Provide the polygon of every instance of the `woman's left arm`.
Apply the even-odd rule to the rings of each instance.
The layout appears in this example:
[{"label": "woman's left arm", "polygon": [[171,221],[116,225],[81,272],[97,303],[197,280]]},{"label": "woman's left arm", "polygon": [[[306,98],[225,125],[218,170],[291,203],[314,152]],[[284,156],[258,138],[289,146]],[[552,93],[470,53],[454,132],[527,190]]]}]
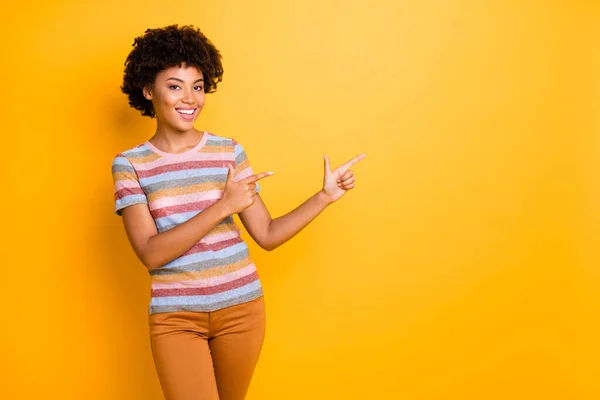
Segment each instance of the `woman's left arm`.
[{"label": "woman's left arm", "polygon": [[258,194],[256,195],[254,203],[239,214],[241,220],[250,235],[263,249],[271,251],[284,243],[296,235],[323,211],[329,205],[338,200],[349,190],[355,186],[355,180],[353,172],[350,167],[365,157],[364,153],[331,171],[328,158],[324,155],[324,173],[323,188],[299,206],[285,215],[272,219],[266,206]]}]

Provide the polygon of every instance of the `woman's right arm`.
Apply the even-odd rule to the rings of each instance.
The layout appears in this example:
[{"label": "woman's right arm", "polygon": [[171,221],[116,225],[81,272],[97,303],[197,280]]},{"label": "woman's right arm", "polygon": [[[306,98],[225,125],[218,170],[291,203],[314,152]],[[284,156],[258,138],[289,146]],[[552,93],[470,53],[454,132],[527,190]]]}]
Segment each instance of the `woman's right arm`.
[{"label": "woman's right arm", "polygon": [[184,223],[162,233],[158,233],[155,222],[150,213],[148,205],[144,204],[138,204],[127,207],[122,211],[123,221],[128,238],[136,254],[142,263],[151,271],[177,258],[188,250],[229,215],[224,202],[219,201]]},{"label": "woman's right arm", "polygon": [[235,213],[239,213],[254,203],[256,193],[254,190],[256,181],[272,174],[268,172],[252,175],[237,182],[233,180],[234,169],[230,166],[222,198],[215,203],[187,221],[165,232],[158,233],[155,223],[147,204],[137,204],[127,207],[122,210],[123,221],[128,238],[137,256],[149,270],[156,269],[177,258],[187,251],[219,224],[225,218]]}]

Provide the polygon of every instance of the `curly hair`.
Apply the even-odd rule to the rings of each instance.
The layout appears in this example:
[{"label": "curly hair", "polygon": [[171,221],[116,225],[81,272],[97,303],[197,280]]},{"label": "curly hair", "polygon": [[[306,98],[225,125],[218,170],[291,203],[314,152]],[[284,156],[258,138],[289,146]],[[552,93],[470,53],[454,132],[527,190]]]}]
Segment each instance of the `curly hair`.
[{"label": "curly hair", "polygon": [[199,29],[190,25],[180,26],[174,24],[163,28],[147,29],[144,35],[134,39],[133,48],[126,59],[123,82],[120,90],[128,96],[130,106],[140,111],[143,116],[155,117],[152,102],[144,97],[143,92],[144,87],[153,87],[157,74],[165,69],[184,64],[196,67],[202,72],[204,81],[205,93],[213,93],[217,87],[217,83],[222,81],[223,70],[220,53],[212,43]]}]

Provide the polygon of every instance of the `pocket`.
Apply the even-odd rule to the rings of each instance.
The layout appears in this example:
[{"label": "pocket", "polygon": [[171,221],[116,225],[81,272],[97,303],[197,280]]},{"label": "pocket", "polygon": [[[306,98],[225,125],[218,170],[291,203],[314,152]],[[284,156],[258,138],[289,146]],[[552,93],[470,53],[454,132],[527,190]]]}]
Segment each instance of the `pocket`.
[{"label": "pocket", "polygon": [[149,314],[149,332],[151,337],[175,331],[189,329],[190,320],[181,312],[165,312],[161,313]]}]

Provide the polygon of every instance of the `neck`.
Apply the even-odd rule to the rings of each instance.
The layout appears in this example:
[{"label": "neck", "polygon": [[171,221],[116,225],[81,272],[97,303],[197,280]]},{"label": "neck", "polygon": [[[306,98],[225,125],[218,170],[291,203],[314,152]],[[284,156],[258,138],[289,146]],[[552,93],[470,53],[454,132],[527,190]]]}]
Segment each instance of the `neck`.
[{"label": "neck", "polygon": [[195,128],[185,131],[179,131],[159,125],[158,123],[156,133],[148,140],[154,145],[164,151],[176,153],[192,148],[197,145],[202,138],[204,132],[196,130]]}]

